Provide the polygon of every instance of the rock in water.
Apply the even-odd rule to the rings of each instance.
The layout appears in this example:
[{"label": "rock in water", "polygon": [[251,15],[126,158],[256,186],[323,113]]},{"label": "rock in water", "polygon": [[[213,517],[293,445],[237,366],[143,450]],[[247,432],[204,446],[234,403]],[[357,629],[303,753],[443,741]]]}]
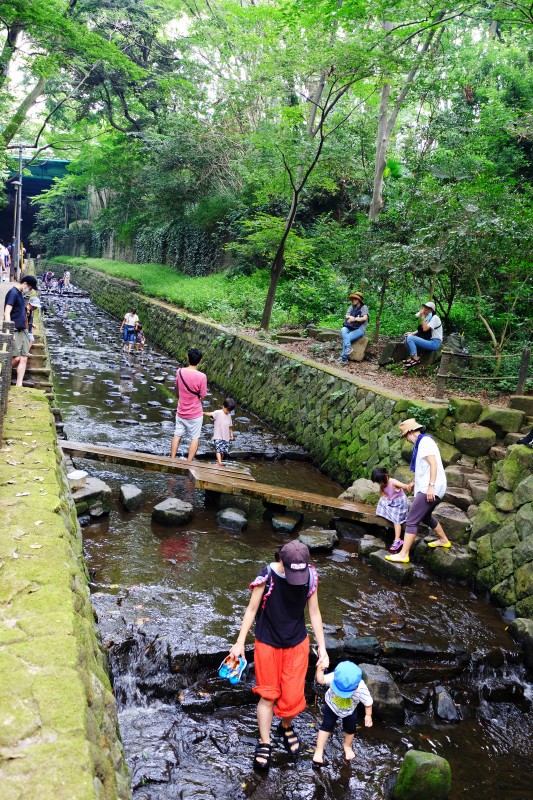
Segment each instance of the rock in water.
[{"label": "rock in water", "polygon": [[365,534],[359,543],[359,555],[363,557],[369,557],[374,552],[382,550],[386,550],[386,544],[382,539],[368,534]]},{"label": "rock in water", "polygon": [[120,487],[120,500],[126,511],[134,511],[139,509],[143,505],[144,497],[142,490],[137,486],[130,484],[125,484]]},{"label": "rock in water", "polygon": [[308,547],[310,551],[317,550],[332,550],[333,546],[338,542],[338,537],[336,531],[327,529],[322,529],[317,526],[313,526],[301,532],[298,539]]},{"label": "rock in water", "polygon": [[183,524],[191,520],[193,516],[193,504],[174,498],[168,498],[154,507],[152,514],[152,520],[166,526],[171,526]]},{"label": "rock in water", "polygon": [[452,698],[446,689],[441,686],[437,686],[435,691],[434,702],[434,710],[436,715],[441,719],[451,722],[456,722],[459,718],[457,710]]},{"label": "rock in water", "polygon": [[286,512],[282,514],[276,514],[272,519],[272,524],[275,529],[281,533],[292,533],[301,522],[303,518],[303,514],[299,512]]},{"label": "rock in water", "polygon": [[374,701],[374,707],[377,717],[384,721],[396,722],[403,725],[405,717],[404,706],[404,700],[390,672],[382,666],[364,663],[359,665],[362,671],[364,680]]},{"label": "rock in water", "polygon": [[411,749],[406,755],[399,772],[392,796],[394,800],[447,800],[451,789],[451,769],[447,760],[437,755]]},{"label": "rock in water", "polygon": [[370,564],[379,574],[401,585],[411,582],[414,576],[415,570],[413,563],[408,563],[394,562],[386,560],[386,550],[376,550],[370,553]]},{"label": "rock in water", "polygon": [[235,508],[225,508],[217,513],[217,522],[219,526],[225,529],[235,531],[243,531],[247,526],[247,518],[242,510]]}]

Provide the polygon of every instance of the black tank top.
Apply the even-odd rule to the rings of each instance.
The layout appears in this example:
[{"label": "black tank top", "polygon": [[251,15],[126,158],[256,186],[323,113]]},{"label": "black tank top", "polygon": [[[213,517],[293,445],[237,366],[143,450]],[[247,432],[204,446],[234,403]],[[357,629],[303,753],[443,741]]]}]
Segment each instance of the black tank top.
[{"label": "black tank top", "polygon": [[259,575],[267,577],[263,598],[256,620],[255,636],[258,641],[276,648],[288,648],[296,646],[306,639],[307,635],[304,612],[307,604],[309,589],[309,583],[302,586],[296,586],[289,584],[285,578],[277,575],[272,569],[268,578],[269,567],[265,567]]}]

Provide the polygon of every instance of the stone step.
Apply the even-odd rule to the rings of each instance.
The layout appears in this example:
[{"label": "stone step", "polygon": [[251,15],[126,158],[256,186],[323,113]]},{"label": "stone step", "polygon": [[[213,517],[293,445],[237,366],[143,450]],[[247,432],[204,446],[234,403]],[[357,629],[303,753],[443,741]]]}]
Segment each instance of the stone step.
[{"label": "stone step", "polygon": [[520,432],[518,433],[511,433],[507,434],[504,440],[504,444],[507,446],[511,446],[518,443],[518,442],[524,435],[524,433]]},{"label": "stone step", "polygon": [[444,496],[443,501],[451,504],[459,508],[465,512],[474,501],[472,494],[466,488],[454,487],[448,487],[448,488]]}]

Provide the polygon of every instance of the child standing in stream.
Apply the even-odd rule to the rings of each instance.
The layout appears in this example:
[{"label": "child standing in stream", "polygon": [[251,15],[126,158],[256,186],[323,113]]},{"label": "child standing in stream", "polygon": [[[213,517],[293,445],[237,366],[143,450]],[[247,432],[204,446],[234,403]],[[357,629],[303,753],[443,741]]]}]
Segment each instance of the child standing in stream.
[{"label": "child standing in stream", "polygon": [[356,728],[357,706],[361,701],[365,708],[365,727],[371,727],[373,723],[372,716],[372,709],[373,701],[368,688],[362,678],[362,672],[359,666],[349,661],[340,662],[334,672],[325,674],[323,664],[319,662],[316,668],[316,680],[318,684],[329,686],[322,709],[323,719],[317,737],[317,742],[312,761],[314,768],[321,768],[324,764],[324,747],[339,718],[342,719],[344,738],[344,756],[347,761],[353,760],[355,756],[352,746]]},{"label": "child standing in stream", "polygon": [[413,484],[405,484],[395,479],[391,478],[386,468],[380,467],[374,469],[371,475],[371,480],[379,485],[380,489],[380,497],[376,510],[376,515],[384,518],[393,523],[395,535],[390,551],[394,553],[400,550],[403,546],[403,542],[401,538],[402,526],[406,520],[408,512],[408,503],[404,490],[412,491]]},{"label": "child standing in stream", "polygon": [[229,451],[229,444],[234,438],[232,428],[231,412],[235,409],[235,402],[230,396],[224,400],[222,409],[217,410],[213,412],[204,412],[205,416],[210,416],[214,421],[213,443],[214,443],[217,461],[219,467],[223,467],[223,458]]}]

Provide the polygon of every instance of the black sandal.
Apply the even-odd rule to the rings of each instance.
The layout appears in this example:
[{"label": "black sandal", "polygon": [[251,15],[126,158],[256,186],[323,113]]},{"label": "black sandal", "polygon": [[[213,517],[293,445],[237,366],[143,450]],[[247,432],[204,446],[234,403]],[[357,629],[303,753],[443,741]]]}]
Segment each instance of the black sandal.
[{"label": "black sandal", "polygon": [[267,743],[259,742],[256,747],[254,760],[253,761],[253,768],[260,770],[269,770],[271,763],[271,751],[272,749],[271,744]]},{"label": "black sandal", "polygon": [[404,368],[407,369],[417,366],[420,364],[420,359],[411,358],[406,364],[405,362]]},{"label": "black sandal", "polygon": [[284,727],[281,721],[280,722],[277,730],[277,734],[282,737],[284,746],[288,753],[294,756],[298,755],[301,747],[300,741],[291,724],[288,728]]}]

